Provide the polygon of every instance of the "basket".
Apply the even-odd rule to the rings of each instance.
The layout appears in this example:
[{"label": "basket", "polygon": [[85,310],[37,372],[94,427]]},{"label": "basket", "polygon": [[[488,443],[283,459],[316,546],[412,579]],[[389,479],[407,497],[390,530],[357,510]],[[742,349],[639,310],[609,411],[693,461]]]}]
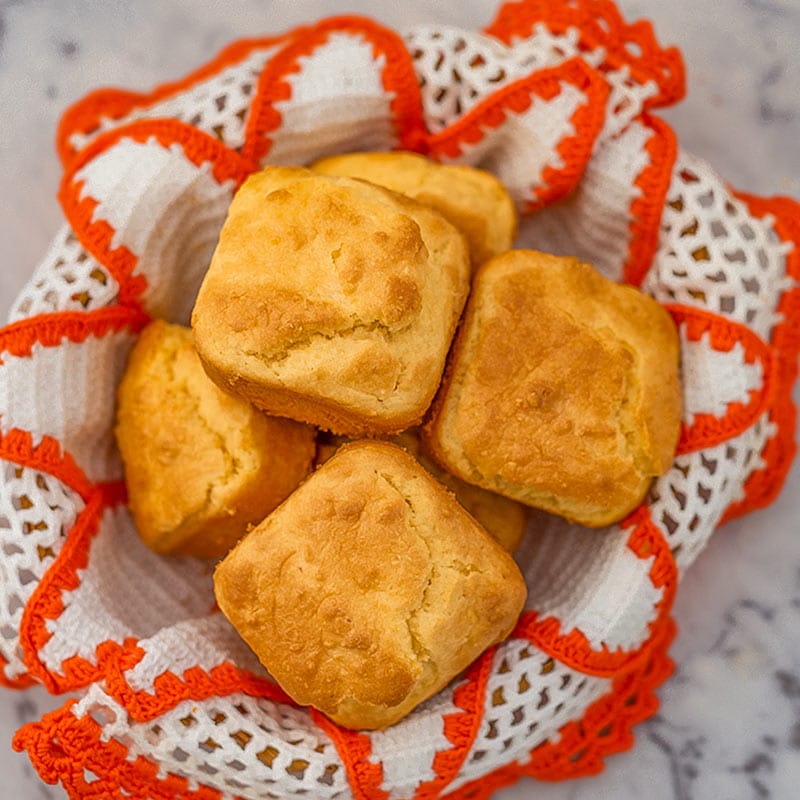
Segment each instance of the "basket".
[{"label": "basket", "polygon": [[[701,160],[681,150],[670,127],[653,112],[681,98],[685,85],[679,52],[659,46],[648,23],[627,24],[607,0],[524,0],[505,4],[483,33],[430,24],[398,34],[366,18],[340,16],[271,37],[238,41],[191,75],[146,94],[99,89],[65,112],[57,136],[64,173],[59,195],[66,221],[0,330],[0,569],[0,682],[18,689],[39,682],[52,692],[80,694],[16,734],[15,748],[27,751],[43,780],[62,783],[71,798],[359,798],[483,798],[524,775],[553,780],[596,773],[607,755],[632,746],[631,727],[656,710],[655,690],[673,669],[666,652],[675,630],[670,613],[679,581],[720,524],[774,499],[794,456],[795,413],[791,400],[800,340],[800,206],[785,198],[763,199],[735,192]],[[630,517],[601,533],[537,513],[518,560],[530,587],[526,608],[513,634],[400,723],[381,733],[341,729],[316,711],[298,707],[276,686],[214,605],[210,564],[188,558],[161,558],[142,546],[126,507],[122,468],[113,437],[115,390],[136,335],[152,316],[186,323],[233,193],[248,174],[265,163],[305,163],[329,153],[396,148],[491,169],[504,182],[524,215],[522,243],[589,260],[608,277],[636,285],[666,306],[681,336],[685,416],[675,462]]]}]

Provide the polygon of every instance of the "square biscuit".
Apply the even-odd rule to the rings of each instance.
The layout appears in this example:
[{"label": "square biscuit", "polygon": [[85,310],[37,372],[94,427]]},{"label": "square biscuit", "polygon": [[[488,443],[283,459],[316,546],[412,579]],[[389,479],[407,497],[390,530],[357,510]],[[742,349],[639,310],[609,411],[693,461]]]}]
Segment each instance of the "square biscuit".
[{"label": "square biscuit", "polygon": [[335,432],[351,435],[398,432],[420,421],[436,393],[452,338],[469,289],[469,261],[464,237],[439,214],[398,194],[362,181],[324,176],[302,168],[270,167],[249,177],[234,198],[216,250],[196,301],[192,322],[198,352],[210,377],[227,391],[239,395],[270,413],[312,423]]},{"label": "square biscuit", "polygon": [[118,394],[116,437],[124,463],[130,506],[141,539],[155,551],[208,558],[222,557],[245,533],[248,525],[256,523],[283,501],[308,473],[315,450],[315,431],[309,426],[285,419],[267,416],[242,399],[226,394],[207,377],[195,352],[190,329],[157,320],[145,327],[132,351]]},{"label": "square biscuit", "polygon": [[344,446],[239,544],[217,568],[214,578],[218,605],[284,690],[300,704],[312,705],[346,727],[362,730],[391,726],[467,667],[483,650],[509,635],[523,606],[527,588],[514,561],[408,453],[387,442],[363,441]]},{"label": "square biscuit", "polygon": [[669,315],[657,302],[631,287],[613,283],[579,260],[519,249],[489,261],[479,271],[448,369],[425,432],[433,454],[446,468],[468,482],[585,525],[600,527],[621,519],[642,501],[653,478],[664,473],[672,463],[680,430],[679,336]]}]

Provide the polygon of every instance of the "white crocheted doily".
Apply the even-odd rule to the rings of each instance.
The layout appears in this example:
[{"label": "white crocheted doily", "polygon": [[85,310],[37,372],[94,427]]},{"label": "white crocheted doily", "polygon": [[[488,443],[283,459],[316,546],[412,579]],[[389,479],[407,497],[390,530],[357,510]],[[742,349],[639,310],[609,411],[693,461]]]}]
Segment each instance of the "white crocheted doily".
[{"label": "white crocheted doily", "polygon": [[[337,18],[271,39],[237,43],[195,75],[145,96],[106,91],[91,95],[66,114],[59,145],[66,172],[59,194],[67,219],[0,331],[0,456],[0,675],[12,686],[38,680],[53,691],[82,690],[82,699],[19,735],[43,775],[60,779],[73,797],[88,796],[94,783],[166,797],[287,798],[485,796],[502,776],[562,777],[595,771],[603,755],[626,745],[630,723],[653,712],[652,688],[670,671],[664,652],[672,631],[669,613],[677,584],[721,520],[771,499],[788,467],[792,349],[797,347],[797,239],[781,205],[738,196],[704,163],[678,149],[672,131],[650,111],[681,96],[680,56],[656,45],[648,26],[625,26],[607,3],[564,2],[507,5],[485,34],[431,25],[397,35],[365,19]],[[630,519],[599,534],[538,514],[518,559],[530,586],[527,608],[514,635],[402,722],[385,732],[351,733],[287,701],[214,605],[209,565],[196,560],[158,557],[142,545],[123,504],[122,469],[112,433],[116,387],[135,336],[151,315],[186,323],[233,193],[247,174],[263,163],[304,163],[330,153],[399,147],[419,150],[441,160],[482,166],[497,173],[527,217],[520,242],[542,250],[582,256],[610,277],[638,284],[672,311],[681,335],[685,415],[680,447],[673,466]],[[82,758],[80,775],[56,754]]]}]

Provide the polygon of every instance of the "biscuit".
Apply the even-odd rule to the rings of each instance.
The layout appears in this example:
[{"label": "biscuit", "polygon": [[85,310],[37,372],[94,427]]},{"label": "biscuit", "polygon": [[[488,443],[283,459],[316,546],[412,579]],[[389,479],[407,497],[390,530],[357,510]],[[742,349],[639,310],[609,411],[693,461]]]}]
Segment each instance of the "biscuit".
[{"label": "biscuit", "polygon": [[[524,506],[507,498],[461,480],[440,467],[423,449],[419,429],[413,428],[392,437],[390,441],[406,450],[432,475],[455,495],[456,499],[504,549],[513,554],[519,547],[524,536],[527,520],[527,511]],[[315,466],[319,466],[329,460],[348,439],[341,437],[334,437],[323,433],[318,437]]]},{"label": "biscuit", "polygon": [[666,310],[637,290],[607,281],[588,264],[531,251],[514,251],[490,261],[479,271],[443,385],[425,430],[433,455],[451,472],[472,483],[587,526],[603,526],[621,519],[641,502],[653,478],[664,473],[672,463],[680,429],[679,341],[675,327]]},{"label": "biscuit", "polygon": [[234,198],[216,250],[196,301],[192,322],[197,350],[210,377],[227,391],[243,397],[268,412],[312,423],[319,427],[351,435],[398,432],[420,421],[437,390],[445,360],[469,287],[469,265],[465,241],[458,231],[436,212],[388,190],[361,181],[324,176],[301,168],[269,167],[249,177]]},{"label": "biscuit", "polygon": [[190,329],[156,320],[143,330],[129,358],[127,369],[118,390],[117,440],[124,463],[130,507],[139,532],[146,545],[159,552],[214,558],[224,555],[245,532],[248,524],[258,522],[280,503],[309,471],[314,452],[315,433],[310,427],[289,420],[270,418],[239,398],[226,394],[208,379],[194,351]]},{"label": "biscuit", "polygon": [[214,580],[218,605],[283,689],[299,704],[312,705],[348,729],[380,729],[395,723],[466,668],[483,650],[509,635],[525,602],[526,586],[514,561],[409,454],[389,442],[363,441],[344,446],[244,540],[216,568]]},{"label": "biscuit", "polygon": [[312,165],[312,169],[327,174],[363,179],[403,194],[436,210],[463,233],[468,243],[472,264],[475,268],[485,261],[510,249],[517,234],[517,215],[513,200],[501,182],[487,171],[466,166],[440,164],[415,153],[394,152],[390,153],[356,153],[324,158]]}]

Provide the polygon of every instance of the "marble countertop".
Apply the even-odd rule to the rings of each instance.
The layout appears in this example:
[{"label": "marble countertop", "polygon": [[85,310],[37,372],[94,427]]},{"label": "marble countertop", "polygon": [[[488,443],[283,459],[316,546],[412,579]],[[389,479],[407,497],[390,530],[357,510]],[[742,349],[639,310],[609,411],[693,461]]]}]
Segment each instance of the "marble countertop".
[{"label": "marble countertop", "polygon": [[[660,690],[661,712],[638,728],[635,750],[609,759],[605,773],[592,779],[557,785],[526,782],[497,794],[498,800],[514,800],[534,796],[547,800],[647,797],[651,800],[734,800],[799,797],[800,788],[800,463],[795,464],[780,499],[766,510],[725,526],[714,538],[682,583],[674,610],[681,630],[671,652],[678,665],[675,676]],[[59,114],[68,104],[95,86],[117,84],[141,89],[187,72],[234,37],[279,31],[302,21],[344,11],[368,14],[398,29],[433,19],[472,28],[487,23],[494,10],[490,0],[407,0],[402,4],[381,0],[295,0],[291,3],[245,0],[224,4],[210,0],[106,0],[5,0],[0,3],[0,93],[4,118],[4,145],[0,153],[0,236],[3,243],[3,268],[0,272],[0,312],[2,316],[43,253],[61,218],[55,195],[60,173],[52,143]],[[800,54],[800,2],[796,0],[719,0],[701,5],[692,0],[619,0],[628,17],[650,16],[662,41],[679,45],[685,55],[689,80],[688,99],[666,114],[685,147],[708,160],[739,189],[800,197]],[[63,790],[41,784],[25,757],[11,753],[9,741],[17,726],[62,703],[39,690],[18,694],[0,690],[0,767],[3,798],[64,798]]]}]

